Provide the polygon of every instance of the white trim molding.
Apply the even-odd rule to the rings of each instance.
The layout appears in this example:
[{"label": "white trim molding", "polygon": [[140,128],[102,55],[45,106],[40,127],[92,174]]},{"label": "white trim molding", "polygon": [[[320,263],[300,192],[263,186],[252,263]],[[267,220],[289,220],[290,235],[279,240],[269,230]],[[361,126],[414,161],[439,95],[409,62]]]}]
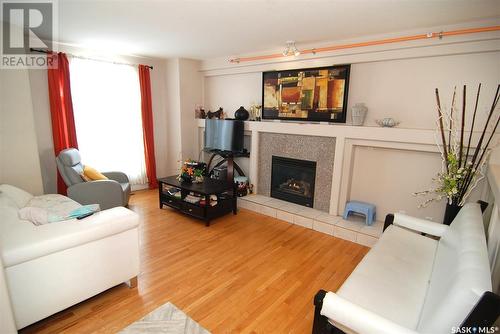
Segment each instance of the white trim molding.
[{"label": "white trim molding", "polygon": [[[407,42],[333,51],[320,54],[313,54],[244,63],[229,63],[230,57],[215,58],[202,61],[201,70],[204,76],[213,76],[235,74],[251,73],[274,70],[281,70],[290,68],[290,63],[293,63],[293,67],[299,68],[329,66],[335,64],[351,63],[349,64],[393,60],[463,54],[494,52],[500,51],[500,31],[494,31],[468,35],[450,36],[439,39],[420,40]],[[431,31],[441,31],[498,25],[498,20],[485,20],[464,24],[411,30],[380,35],[365,36],[360,38],[336,41],[330,41],[313,45],[311,44],[301,45],[302,48],[309,48],[320,47],[333,44],[346,44],[363,42],[367,40],[391,38],[407,35],[427,33]],[[269,53],[282,52],[278,50],[267,50],[259,53]],[[258,54],[253,53],[240,56],[253,56]]]}]

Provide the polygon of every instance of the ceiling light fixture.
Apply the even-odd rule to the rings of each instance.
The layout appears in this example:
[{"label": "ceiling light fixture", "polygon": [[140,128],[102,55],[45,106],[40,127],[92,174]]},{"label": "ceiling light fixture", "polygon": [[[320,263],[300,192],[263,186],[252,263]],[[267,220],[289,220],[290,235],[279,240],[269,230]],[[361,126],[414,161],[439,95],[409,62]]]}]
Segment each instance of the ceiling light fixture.
[{"label": "ceiling light fixture", "polygon": [[295,44],[295,41],[287,41],[286,44],[286,46],[282,53],[284,57],[285,56],[289,56],[293,55],[296,56],[300,55],[300,51],[298,49]]}]

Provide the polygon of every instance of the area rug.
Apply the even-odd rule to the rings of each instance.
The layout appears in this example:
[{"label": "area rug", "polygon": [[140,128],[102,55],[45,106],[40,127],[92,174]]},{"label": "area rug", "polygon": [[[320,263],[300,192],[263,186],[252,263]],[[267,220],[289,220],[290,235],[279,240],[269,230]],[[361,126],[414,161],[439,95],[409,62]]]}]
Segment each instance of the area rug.
[{"label": "area rug", "polygon": [[141,319],[133,323],[118,333],[125,334],[154,334],[158,333],[167,334],[210,334],[210,332],[208,331],[171,303],[168,302],[153,311]]}]

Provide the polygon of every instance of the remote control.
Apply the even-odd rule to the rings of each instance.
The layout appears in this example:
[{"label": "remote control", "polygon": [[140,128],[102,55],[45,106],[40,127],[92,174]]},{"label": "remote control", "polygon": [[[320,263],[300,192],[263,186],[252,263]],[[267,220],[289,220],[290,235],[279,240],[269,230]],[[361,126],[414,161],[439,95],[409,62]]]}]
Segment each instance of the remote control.
[{"label": "remote control", "polygon": [[81,220],[82,219],[90,216],[94,214],[94,212],[90,212],[88,213],[77,217],[77,220]]}]

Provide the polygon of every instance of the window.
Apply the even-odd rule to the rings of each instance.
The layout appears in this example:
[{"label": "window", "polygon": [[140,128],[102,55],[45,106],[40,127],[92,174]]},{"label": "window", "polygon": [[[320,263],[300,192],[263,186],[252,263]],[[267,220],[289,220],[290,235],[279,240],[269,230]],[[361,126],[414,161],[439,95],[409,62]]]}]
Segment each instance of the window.
[{"label": "window", "polygon": [[113,63],[72,57],[70,61],[71,88],[76,130],[79,148],[83,162],[101,171],[121,171],[127,174],[132,184],[147,184],[142,127],[140,86],[137,67],[130,65]]}]

